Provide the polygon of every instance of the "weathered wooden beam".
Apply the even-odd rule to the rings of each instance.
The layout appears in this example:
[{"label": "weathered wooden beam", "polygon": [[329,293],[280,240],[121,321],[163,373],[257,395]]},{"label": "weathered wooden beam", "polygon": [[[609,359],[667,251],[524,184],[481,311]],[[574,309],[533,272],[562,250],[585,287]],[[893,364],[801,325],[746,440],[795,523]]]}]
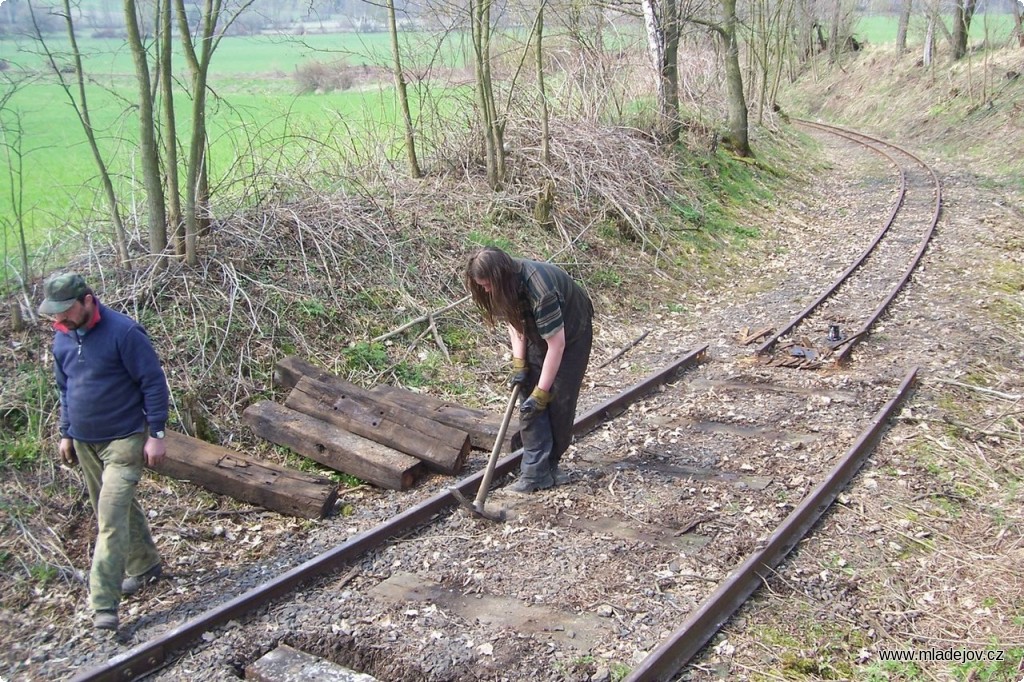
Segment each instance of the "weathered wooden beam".
[{"label": "weathered wooden beam", "polygon": [[155,470],[160,473],[179,480],[189,481],[215,493],[225,495],[281,513],[306,518],[322,518],[332,511],[337,495],[337,485],[326,478],[292,470],[275,464],[258,460],[235,451],[175,432],[167,431],[167,453]]},{"label": "weathered wooden beam", "polygon": [[326,381],[303,375],[284,402],[287,407],[328,422],[358,435],[420,459],[430,468],[446,474],[456,474],[461,469],[470,450],[469,434],[436,421],[426,419],[397,406],[375,399],[365,390],[337,378]]},{"label": "weathered wooden beam", "polygon": [[274,384],[282,389],[288,390],[293,388],[304,375],[315,379],[328,382],[334,379],[341,379],[337,375],[314,365],[306,360],[296,356],[288,356],[276,362],[274,373]]},{"label": "weathered wooden beam", "polygon": [[[446,402],[429,396],[384,385],[380,385],[367,392],[371,397],[399,407],[427,419],[433,420],[469,434],[472,447],[489,451],[493,448],[501,423],[501,415]],[[339,377],[318,367],[299,357],[291,356],[279,360],[275,367],[274,378],[277,386],[284,389],[292,389],[302,376],[309,376],[329,383],[336,380],[341,381]],[[511,424],[502,447],[511,451],[514,437],[518,435],[518,425]]]},{"label": "weathered wooden beam", "polygon": [[415,458],[342,429],[334,425],[270,401],[262,401],[249,406],[243,413],[243,419],[261,437],[289,448],[332,469],[346,473],[387,489],[404,490],[412,486],[421,467],[421,462]]},{"label": "weathered wooden beam", "polygon": [[[472,446],[479,449],[492,450],[501,426],[501,415],[466,407],[429,396],[386,385],[378,385],[369,392],[379,399],[415,413],[469,433]],[[517,423],[512,423],[509,428],[502,447],[511,451],[513,438],[519,430]]]}]

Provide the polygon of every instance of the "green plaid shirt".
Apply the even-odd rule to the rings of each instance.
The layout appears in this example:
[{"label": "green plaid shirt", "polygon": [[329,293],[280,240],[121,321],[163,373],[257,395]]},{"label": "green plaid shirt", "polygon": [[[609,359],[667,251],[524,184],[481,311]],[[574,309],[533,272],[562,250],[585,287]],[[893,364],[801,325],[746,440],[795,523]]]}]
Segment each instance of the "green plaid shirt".
[{"label": "green plaid shirt", "polygon": [[524,312],[529,328],[530,316],[535,321],[537,331],[542,339],[548,339],[564,327],[567,344],[575,340],[588,326],[593,314],[593,305],[584,290],[560,267],[547,263],[517,258],[520,263],[525,295]]}]

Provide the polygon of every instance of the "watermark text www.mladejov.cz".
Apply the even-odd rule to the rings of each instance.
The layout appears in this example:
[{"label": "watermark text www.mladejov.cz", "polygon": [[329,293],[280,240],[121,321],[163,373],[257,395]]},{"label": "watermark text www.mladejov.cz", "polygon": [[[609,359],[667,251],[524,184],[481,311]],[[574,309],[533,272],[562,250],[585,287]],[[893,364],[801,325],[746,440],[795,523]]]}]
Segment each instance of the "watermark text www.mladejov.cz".
[{"label": "watermark text www.mladejov.cz", "polygon": [[937,662],[950,662],[960,664],[976,662],[1003,662],[1005,654],[1003,650],[984,650],[956,649],[945,649],[895,650],[881,650],[877,651],[879,660],[883,662],[901,662],[914,663]]}]

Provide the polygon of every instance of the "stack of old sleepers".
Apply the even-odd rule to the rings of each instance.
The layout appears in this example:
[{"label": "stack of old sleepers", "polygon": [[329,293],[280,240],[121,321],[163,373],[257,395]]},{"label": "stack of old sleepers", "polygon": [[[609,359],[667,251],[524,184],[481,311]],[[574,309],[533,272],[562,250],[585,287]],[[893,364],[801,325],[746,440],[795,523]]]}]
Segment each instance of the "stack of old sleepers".
[{"label": "stack of old sleepers", "polygon": [[244,411],[243,418],[260,437],[289,448],[332,469],[346,473],[386,489],[405,490],[412,486],[424,467],[452,476],[462,469],[471,446],[490,450],[500,428],[500,417],[481,410],[472,409],[406,390],[382,385],[369,390],[355,385],[300,358],[292,356],[280,360],[275,369],[275,381],[280,388],[290,390],[283,405],[270,401],[257,402]]}]

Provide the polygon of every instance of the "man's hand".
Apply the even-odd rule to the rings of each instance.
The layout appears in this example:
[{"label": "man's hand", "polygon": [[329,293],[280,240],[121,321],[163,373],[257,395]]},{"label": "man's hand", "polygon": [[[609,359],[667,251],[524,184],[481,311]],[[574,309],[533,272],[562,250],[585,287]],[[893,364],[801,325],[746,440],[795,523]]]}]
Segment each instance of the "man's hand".
[{"label": "man's hand", "polygon": [[520,407],[520,419],[523,421],[530,421],[546,409],[551,400],[551,393],[539,388],[535,388],[529,397],[524,401]]},{"label": "man's hand", "polygon": [[62,461],[69,466],[75,466],[78,462],[77,456],[72,439],[68,437],[62,437],[59,443],[59,453]]},{"label": "man's hand", "polygon": [[148,438],[144,447],[144,454],[146,465],[152,469],[156,469],[159,464],[162,460],[166,453],[166,444],[164,439],[158,439],[151,436]]},{"label": "man's hand", "polygon": [[523,384],[527,379],[529,370],[525,359],[514,357],[513,360],[513,374],[509,380],[508,385],[510,387]]}]

